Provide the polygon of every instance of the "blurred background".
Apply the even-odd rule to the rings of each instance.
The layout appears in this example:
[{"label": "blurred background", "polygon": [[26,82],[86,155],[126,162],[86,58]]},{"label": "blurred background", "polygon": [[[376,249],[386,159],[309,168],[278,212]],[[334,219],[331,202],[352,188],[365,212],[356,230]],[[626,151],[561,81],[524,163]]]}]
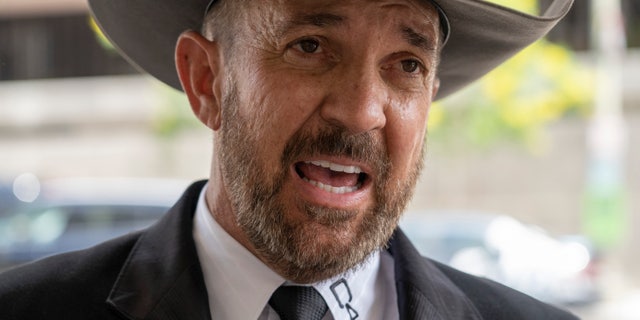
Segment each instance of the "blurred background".
[{"label": "blurred background", "polygon": [[[640,203],[640,149],[632,147],[640,142],[640,0],[577,0],[571,13],[544,39],[539,41],[477,83],[433,106],[430,117],[426,168],[403,224],[423,253],[464,270],[501,281],[544,300],[567,307],[585,319],[637,319],[640,314]],[[76,249],[151,223],[177,198],[188,182],[208,177],[211,134],[194,119],[182,94],[137,71],[121,58],[91,20],[84,0],[1,0],[0,5],[0,269],[61,251]],[[549,0],[491,0],[532,14],[547,7]]]}]

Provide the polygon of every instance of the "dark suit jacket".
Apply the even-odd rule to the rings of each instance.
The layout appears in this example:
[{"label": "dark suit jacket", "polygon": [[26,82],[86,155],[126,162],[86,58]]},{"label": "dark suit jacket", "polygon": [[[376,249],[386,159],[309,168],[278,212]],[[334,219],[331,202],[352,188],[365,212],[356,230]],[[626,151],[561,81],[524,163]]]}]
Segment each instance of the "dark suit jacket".
[{"label": "dark suit jacket", "polygon": [[[203,181],[191,186],[175,206],[157,223],[145,230],[124,236],[85,250],[56,256],[10,270],[0,275],[0,320],[22,319],[62,319],[66,320],[83,319],[210,319],[207,294],[192,234],[193,216]],[[576,319],[571,315],[486,279],[477,278],[421,257],[402,232],[397,230],[391,241],[389,249],[395,261],[395,272],[400,319],[546,319]]]}]

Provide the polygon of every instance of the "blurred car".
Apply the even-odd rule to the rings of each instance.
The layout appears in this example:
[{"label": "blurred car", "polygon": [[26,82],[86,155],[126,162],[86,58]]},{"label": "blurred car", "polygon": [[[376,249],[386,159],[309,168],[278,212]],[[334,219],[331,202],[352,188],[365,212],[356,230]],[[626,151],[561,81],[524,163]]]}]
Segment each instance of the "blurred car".
[{"label": "blurred car", "polygon": [[467,212],[413,212],[405,215],[401,222],[401,227],[413,242],[421,254],[465,272],[494,280],[546,302],[559,305],[587,304],[598,300],[600,295],[597,280],[597,258],[584,238],[568,237],[563,241],[550,236],[538,227],[526,225],[509,216]]},{"label": "blurred car", "polygon": [[7,214],[20,204],[19,199],[15,195],[11,183],[5,182],[0,181],[0,217],[1,217]]},{"label": "blurred car", "polygon": [[0,216],[4,213],[11,209],[13,206],[13,204],[17,202],[17,200],[13,194],[10,184],[6,183],[0,182]]},{"label": "blurred car", "polygon": [[39,196],[33,203],[26,204],[0,218],[0,268],[5,268],[54,254],[74,250],[86,248],[106,240],[150,225],[168,210],[180,196],[189,183],[185,181],[157,179],[124,179],[78,178],[74,179],[62,179],[43,182]]}]

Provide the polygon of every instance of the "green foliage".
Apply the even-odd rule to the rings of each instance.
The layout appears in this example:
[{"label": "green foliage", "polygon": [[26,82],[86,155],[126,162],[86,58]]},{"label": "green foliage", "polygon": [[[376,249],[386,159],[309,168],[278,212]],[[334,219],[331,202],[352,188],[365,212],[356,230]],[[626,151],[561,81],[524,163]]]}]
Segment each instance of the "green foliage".
[{"label": "green foliage", "polygon": [[[549,42],[543,39],[530,46],[477,82],[441,102],[435,103],[432,108],[429,121],[430,139],[447,141],[453,139],[484,148],[499,142],[513,142],[534,149],[539,145],[539,139],[545,126],[567,115],[583,115],[588,113],[593,97],[594,76],[591,70],[578,62],[571,51],[560,45]],[[489,1],[531,14],[536,14],[538,9],[536,0],[522,0],[516,1],[498,0]]]},{"label": "green foliage", "polygon": [[538,1],[536,0],[484,0],[487,2],[491,2],[496,4],[514,9],[518,11],[530,14],[538,14]]},{"label": "green foliage", "polygon": [[594,77],[591,70],[577,61],[571,51],[561,46],[541,39],[486,76],[481,80],[442,102],[434,104],[430,118],[430,133],[434,139],[451,139],[452,134],[458,139],[463,139],[476,146],[487,147],[497,142],[504,141],[515,142],[533,148],[537,145],[542,130],[545,126],[567,115],[584,115],[588,113],[593,97]]}]

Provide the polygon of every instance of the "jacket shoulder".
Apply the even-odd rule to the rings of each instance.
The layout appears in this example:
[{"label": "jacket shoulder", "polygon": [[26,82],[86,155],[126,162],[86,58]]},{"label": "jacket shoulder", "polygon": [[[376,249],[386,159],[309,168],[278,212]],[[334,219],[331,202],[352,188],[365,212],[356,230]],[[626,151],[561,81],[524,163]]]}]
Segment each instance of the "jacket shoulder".
[{"label": "jacket shoulder", "polygon": [[458,287],[466,294],[468,298],[475,306],[485,319],[524,319],[573,320],[578,319],[577,317],[568,312],[551,305],[544,303],[525,294],[488,279],[475,276],[468,274],[443,264],[429,260]]},{"label": "jacket shoulder", "polygon": [[116,315],[109,308],[106,301],[112,286],[128,256],[141,233],[133,233],[103,243],[87,249],[53,256],[7,270],[0,274],[0,309],[3,315],[1,319],[43,319],[47,318],[64,319],[84,319],[87,314],[95,315],[94,319],[109,319],[98,315]]}]

